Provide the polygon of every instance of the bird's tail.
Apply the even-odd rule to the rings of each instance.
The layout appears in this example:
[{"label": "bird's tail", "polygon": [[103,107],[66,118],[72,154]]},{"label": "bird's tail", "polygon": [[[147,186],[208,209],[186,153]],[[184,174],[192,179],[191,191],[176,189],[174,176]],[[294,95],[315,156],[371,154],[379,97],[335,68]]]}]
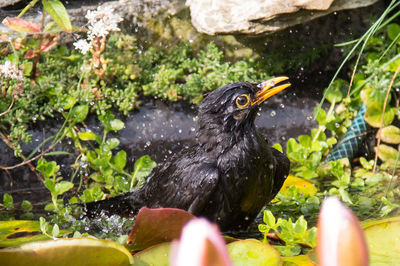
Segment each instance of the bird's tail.
[{"label": "bird's tail", "polygon": [[98,216],[102,213],[107,215],[111,215],[116,214],[122,216],[129,216],[137,214],[140,208],[144,206],[141,202],[137,191],[133,191],[125,194],[99,201],[95,202],[85,203],[84,206],[85,212],[87,217],[92,218]]}]

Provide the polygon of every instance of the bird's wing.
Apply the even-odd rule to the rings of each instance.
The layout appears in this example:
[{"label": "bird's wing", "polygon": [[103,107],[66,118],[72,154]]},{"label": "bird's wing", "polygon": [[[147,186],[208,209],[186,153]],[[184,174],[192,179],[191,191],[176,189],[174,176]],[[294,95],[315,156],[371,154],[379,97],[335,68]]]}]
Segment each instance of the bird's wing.
[{"label": "bird's wing", "polygon": [[150,207],[172,207],[185,209],[194,214],[198,213],[209,199],[209,197],[215,189],[217,185],[219,176],[218,171],[214,164],[207,162],[208,158],[201,156],[194,152],[181,156],[176,156],[180,159],[170,161],[166,164],[150,179],[146,185],[146,197]]},{"label": "bird's wing", "polygon": [[272,192],[272,197],[271,199],[278,193],[287,177],[289,174],[290,166],[290,162],[286,155],[282,153],[274,148],[271,148],[272,154],[276,161],[276,164],[274,176],[274,180]]}]

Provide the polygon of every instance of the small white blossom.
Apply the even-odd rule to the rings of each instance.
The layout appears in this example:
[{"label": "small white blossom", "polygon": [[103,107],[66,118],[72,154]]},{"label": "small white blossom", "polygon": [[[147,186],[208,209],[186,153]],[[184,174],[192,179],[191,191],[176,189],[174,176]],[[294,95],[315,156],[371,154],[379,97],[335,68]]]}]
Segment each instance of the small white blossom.
[{"label": "small white blossom", "polygon": [[91,11],[91,10],[87,11],[86,17],[88,21],[89,26],[88,27],[87,40],[80,40],[74,43],[75,48],[80,50],[85,55],[92,47],[92,41],[99,37],[104,38],[111,32],[116,31],[120,31],[118,24],[122,19],[118,14],[114,14],[114,9],[110,6],[100,6],[95,10]]},{"label": "small white blossom", "polygon": [[19,69],[13,64],[12,65],[11,61],[7,60],[3,65],[0,65],[0,73],[5,77],[11,79],[22,80],[23,78],[23,71]]},{"label": "small white blossom", "polygon": [[92,47],[91,43],[90,43],[87,41],[83,39],[81,39],[77,41],[72,44],[74,45],[76,49],[80,50],[82,54],[86,54]]},{"label": "small white blossom", "polygon": [[104,37],[113,31],[119,31],[118,24],[122,19],[118,14],[114,14],[114,9],[110,6],[99,6],[96,10],[87,12],[86,17],[89,23],[88,39],[91,40],[95,39],[97,37]]}]

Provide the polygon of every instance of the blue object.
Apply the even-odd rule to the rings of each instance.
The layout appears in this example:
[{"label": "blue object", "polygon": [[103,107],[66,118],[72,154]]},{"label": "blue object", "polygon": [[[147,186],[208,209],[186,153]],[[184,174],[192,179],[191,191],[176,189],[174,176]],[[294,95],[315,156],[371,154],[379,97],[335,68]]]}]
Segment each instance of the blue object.
[{"label": "blue object", "polygon": [[357,115],[354,119],[351,125],[348,130],[338,143],[334,149],[327,155],[326,161],[335,161],[342,158],[347,158],[351,161],[358,153],[362,144],[366,137],[364,133],[367,131],[367,124],[364,119],[364,117],[367,107],[365,104],[359,110]]}]

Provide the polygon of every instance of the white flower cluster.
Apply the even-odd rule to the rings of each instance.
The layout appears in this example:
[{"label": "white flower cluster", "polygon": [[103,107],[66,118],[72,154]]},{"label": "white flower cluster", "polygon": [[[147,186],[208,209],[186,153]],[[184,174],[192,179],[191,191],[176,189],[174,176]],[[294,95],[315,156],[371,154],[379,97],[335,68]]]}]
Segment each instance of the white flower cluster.
[{"label": "white flower cluster", "polygon": [[12,62],[8,60],[2,65],[0,65],[0,74],[5,77],[10,79],[23,80],[23,71],[17,68],[15,65],[11,63]]},{"label": "white flower cluster", "polygon": [[114,14],[114,9],[110,6],[100,6],[95,10],[91,11],[90,9],[85,16],[88,20],[89,25],[88,28],[88,36],[87,40],[81,39],[74,43],[75,48],[79,50],[85,55],[92,47],[92,41],[98,37],[105,38],[111,31],[119,31],[118,24],[122,19],[118,14]]}]

